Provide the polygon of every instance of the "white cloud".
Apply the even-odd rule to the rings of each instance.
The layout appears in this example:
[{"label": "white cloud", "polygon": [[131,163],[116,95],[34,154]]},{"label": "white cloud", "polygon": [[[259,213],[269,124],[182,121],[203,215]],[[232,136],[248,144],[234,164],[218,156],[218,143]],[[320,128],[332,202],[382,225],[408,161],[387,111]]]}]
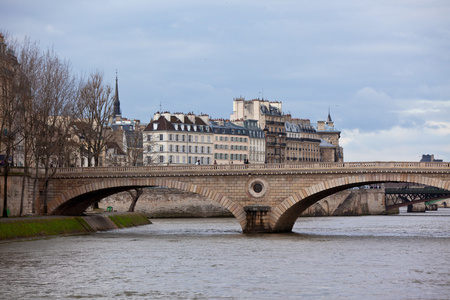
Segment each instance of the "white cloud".
[{"label": "white cloud", "polygon": [[341,136],[341,144],[344,149],[344,157],[345,161],[419,161],[422,154],[434,154],[436,158],[448,161],[450,158],[450,123],[436,123],[431,122],[424,127],[405,128],[398,126],[385,130],[366,132],[362,132],[358,129],[347,130],[343,130]]},{"label": "white cloud", "polygon": [[46,27],[46,31],[50,33],[51,34],[63,34],[63,31],[61,29],[55,28],[55,26],[48,24]]}]

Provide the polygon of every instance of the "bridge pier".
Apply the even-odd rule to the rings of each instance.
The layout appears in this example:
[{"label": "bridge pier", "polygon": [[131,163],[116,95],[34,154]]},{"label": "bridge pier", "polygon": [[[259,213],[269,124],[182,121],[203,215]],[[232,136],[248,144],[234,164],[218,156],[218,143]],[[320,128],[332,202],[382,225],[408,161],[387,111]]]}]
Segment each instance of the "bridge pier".
[{"label": "bridge pier", "polygon": [[407,212],[425,212],[426,208],[424,201],[423,203],[419,203],[411,204],[407,206]]},{"label": "bridge pier", "polygon": [[247,227],[242,231],[245,233],[267,233],[271,231],[269,224],[268,212],[270,211],[271,207],[262,205],[253,205],[249,206],[244,206],[244,210],[246,213]]}]

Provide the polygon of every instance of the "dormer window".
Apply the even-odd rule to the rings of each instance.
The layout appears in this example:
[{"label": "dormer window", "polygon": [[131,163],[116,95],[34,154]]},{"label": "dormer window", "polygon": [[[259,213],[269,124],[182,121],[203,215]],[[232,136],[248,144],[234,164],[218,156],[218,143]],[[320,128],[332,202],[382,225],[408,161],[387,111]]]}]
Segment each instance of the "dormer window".
[{"label": "dormer window", "polygon": [[157,130],[158,124],[157,123],[153,123],[153,130]]},{"label": "dormer window", "polygon": [[178,124],[174,124],[175,131],[176,130],[178,130]]}]

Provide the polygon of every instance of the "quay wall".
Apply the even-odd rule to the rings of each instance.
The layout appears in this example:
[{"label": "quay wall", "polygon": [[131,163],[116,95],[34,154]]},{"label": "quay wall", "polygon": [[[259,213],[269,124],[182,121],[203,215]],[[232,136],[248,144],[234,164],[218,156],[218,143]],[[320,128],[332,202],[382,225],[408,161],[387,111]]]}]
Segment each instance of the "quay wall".
[{"label": "quay wall", "polygon": [[147,217],[139,213],[106,213],[104,214],[95,214],[77,217],[59,216],[26,217],[18,218],[0,218],[0,241],[19,239],[29,239],[44,238],[52,236],[86,234],[94,232],[151,224]]},{"label": "quay wall", "polygon": [[[199,217],[230,217],[233,215],[218,203],[200,195],[175,189],[167,188],[146,188],[136,204],[135,211],[143,214],[151,218]],[[360,215],[375,215],[386,214],[384,199],[384,189],[357,189],[343,191],[327,197],[308,208],[301,216],[337,216]],[[99,209],[106,210],[110,207],[115,211],[127,211],[131,203],[131,195],[127,192],[122,192],[103,199],[99,204]]]},{"label": "quay wall", "polygon": [[[20,212],[21,199],[22,191],[22,187],[24,178],[22,174],[14,174],[14,173],[8,176],[7,182],[8,186],[7,197],[7,207],[10,213],[10,216],[19,216]],[[28,202],[29,197],[27,196],[33,191],[29,191],[28,188],[25,188],[23,194],[23,215],[31,214],[32,210],[32,204]],[[3,210],[4,188],[4,176],[0,176],[0,217]],[[27,176],[25,176],[25,186],[29,187],[28,181],[31,179]]]}]

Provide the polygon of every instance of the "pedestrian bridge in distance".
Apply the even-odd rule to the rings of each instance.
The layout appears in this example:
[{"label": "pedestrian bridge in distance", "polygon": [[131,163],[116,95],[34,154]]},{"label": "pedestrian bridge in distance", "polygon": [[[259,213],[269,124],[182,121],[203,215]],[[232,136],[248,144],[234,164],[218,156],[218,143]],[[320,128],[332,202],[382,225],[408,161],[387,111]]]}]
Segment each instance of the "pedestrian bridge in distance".
[{"label": "pedestrian bridge in distance", "polygon": [[200,194],[219,203],[227,209],[237,218],[244,232],[290,232],[298,216],[310,206],[324,197],[349,188],[372,184],[388,182],[402,182],[415,183],[450,190],[450,163],[440,162],[349,162],[343,163],[262,164],[258,165],[208,165],[198,166],[188,165],[129,167],[58,168],[48,187],[48,212],[54,215],[80,215],[96,201],[113,194],[135,188],[146,187],[168,187]]}]

